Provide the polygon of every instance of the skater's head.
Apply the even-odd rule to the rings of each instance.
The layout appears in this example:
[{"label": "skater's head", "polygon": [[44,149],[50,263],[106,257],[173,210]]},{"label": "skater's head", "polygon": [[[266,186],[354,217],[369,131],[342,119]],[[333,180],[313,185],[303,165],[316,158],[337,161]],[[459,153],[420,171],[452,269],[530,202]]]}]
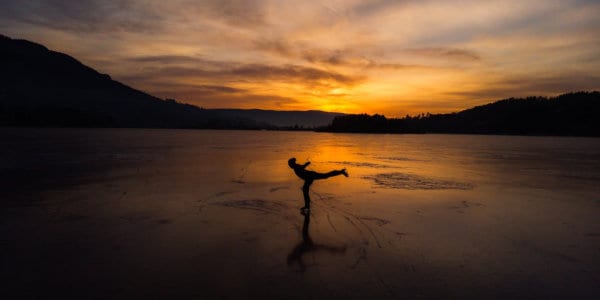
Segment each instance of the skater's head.
[{"label": "skater's head", "polygon": [[288,165],[293,168],[294,165],[295,167],[296,163],[296,158],[294,157],[290,158],[288,161]]}]

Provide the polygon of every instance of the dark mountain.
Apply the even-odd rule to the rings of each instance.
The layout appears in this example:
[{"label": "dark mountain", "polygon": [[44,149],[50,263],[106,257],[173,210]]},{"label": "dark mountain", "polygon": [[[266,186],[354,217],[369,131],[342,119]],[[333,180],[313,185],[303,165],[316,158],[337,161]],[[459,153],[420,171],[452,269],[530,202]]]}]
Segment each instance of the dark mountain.
[{"label": "dark mountain", "polygon": [[13,39],[0,35],[0,65],[3,69],[0,73],[0,126],[115,127],[186,128],[276,129],[276,126],[295,126],[311,127],[328,124],[337,114],[316,111],[300,112],[220,109],[216,110],[205,109],[171,100],[163,100],[115,81],[108,75],[100,73],[65,54],[49,50],[44,46],[24,40]]},{"label": "dark mountain", "polygon": [[319,129],[322,131],[341,132],[405,133],[453,133],[486,134],[537,135],[586,136],[600,136],[600,92],[581,92],[564,94],[554,98],[538,97],[532,97],[521,99],[511,98],[449,114],[424,114],[419,116],[396,119],[389,119],[381,115],[349,115],[336,117],[330,125]]},{"label": "dark mountain", "polygon": [[99,73],[66,54],[52,51],[38,44],[23,40],[17,40],[0,36],[0,64],[2,68],[0,75],[0,124],[18,126],[71,126],[94,127],[196,127],[206,124],[206,117],[199,108],[170,101],[165,101],[131,88],[111,79],[108,75]]}]

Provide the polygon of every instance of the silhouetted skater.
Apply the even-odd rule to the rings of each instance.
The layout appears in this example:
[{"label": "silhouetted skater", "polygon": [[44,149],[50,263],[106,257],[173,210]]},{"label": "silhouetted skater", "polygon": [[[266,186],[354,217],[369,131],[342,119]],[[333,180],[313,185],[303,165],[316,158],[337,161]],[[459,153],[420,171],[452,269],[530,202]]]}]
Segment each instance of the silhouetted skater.
[{"label": "silhouetted skater", "polygon": [[345,168],[340,170],[334,170],[327,173],[319,173],[314,171],[306,170],[306,168],[311,162],[307,162],[301,165],[296,163],[296,158],[290,158],[288,161],[288,165],[293,169],[296,175],[305,181],[302,189],[303,191],[305,206],[300,209],[305,210],[310,210],[310,204],[309,189],[314,180],[323,179],[335,176],[342,175],[348,177],[348,174]]}]

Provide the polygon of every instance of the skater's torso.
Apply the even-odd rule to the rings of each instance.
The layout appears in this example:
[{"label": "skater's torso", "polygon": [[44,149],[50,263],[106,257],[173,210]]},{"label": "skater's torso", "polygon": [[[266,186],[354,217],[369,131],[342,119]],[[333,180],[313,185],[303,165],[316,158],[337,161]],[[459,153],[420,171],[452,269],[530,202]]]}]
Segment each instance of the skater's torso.
[{"label": "skater's torso", "polygon": [[302,165],[296,164],[292,166],[292,167],[294,171],[297,176],[304,180],[307,180],[310,176],[311,171],[306,170]]}]

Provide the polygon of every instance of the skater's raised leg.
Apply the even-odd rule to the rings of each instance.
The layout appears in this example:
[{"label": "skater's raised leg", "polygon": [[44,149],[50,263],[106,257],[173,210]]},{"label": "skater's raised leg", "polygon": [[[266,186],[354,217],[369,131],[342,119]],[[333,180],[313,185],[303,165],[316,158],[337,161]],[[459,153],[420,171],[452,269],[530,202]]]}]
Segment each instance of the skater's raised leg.
[{"label": "skater's raised leg", "polygon": [[315,172],[312,174],[314,179],[325,179],[336,176],[341,175],[345,175],[343,176],[348,177],[348,174],[345,168],[340,170],[335,170],[325,173],[319,173]]}]

